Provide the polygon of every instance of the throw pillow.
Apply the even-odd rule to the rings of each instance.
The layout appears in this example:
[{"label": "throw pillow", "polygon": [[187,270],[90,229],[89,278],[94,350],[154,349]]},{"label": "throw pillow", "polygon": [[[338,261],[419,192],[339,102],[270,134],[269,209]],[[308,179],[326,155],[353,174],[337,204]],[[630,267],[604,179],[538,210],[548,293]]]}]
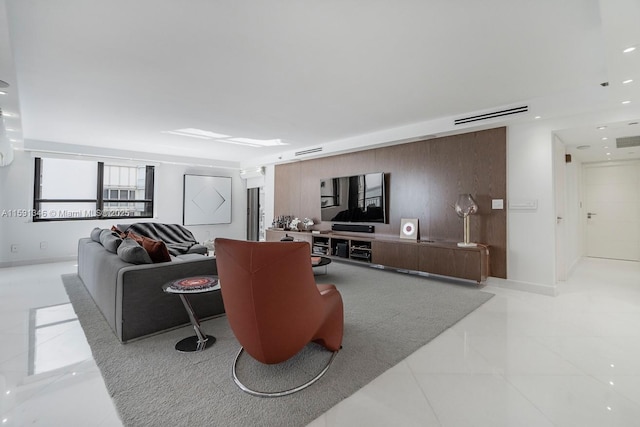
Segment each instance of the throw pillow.
[{"label": "throw pillow", "polygon": [[130,238],[125,238],[119,246],[117,250],[117,254],[123,261],[134,264],[148,264],[153,263],[149,255],[146,250],[135,241]]},{"label": "throw pillow", "polygon": [[97,227],[91,231],[90,236],[93,241],[100,243],[100,235],[102,231],[103,230]]},{"label": "throw pillow", "polygon": [[133,239],[145,249],[151,258],[154,263],[167,262],[171,261],[171,257],[169,253],[165,243],[163,241],[151,239],[147,237],[139,235],[133,232],[128,232],[126,237]]},{"label": "throw pillow", "polygon": [[106,229],[100,233],[100,241],[104,248],[109,252],[116,253],[118,248],[123,240],[116,233]]}]

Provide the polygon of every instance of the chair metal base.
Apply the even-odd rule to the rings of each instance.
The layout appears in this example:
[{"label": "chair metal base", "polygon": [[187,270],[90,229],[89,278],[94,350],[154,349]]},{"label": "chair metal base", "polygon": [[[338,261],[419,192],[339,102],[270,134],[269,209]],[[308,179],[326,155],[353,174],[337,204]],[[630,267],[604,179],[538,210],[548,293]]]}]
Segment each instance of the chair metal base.
[{"label": "chair metal base", "polygon": [[325,367],[313,378],[309,381],[303,384],[287,390],[272,392],[266,392],[254,390],[249,388],[240,381],[237,375],[236,368],[239,358],[244,351],[244,347],[241,347],[235,358],[232,370],[233,379],[237,386],[243,391],[254,396],[263,397],[280,397],[292,394],[308,387],[321,378],[328,370],[338,352],[339,351],[334,351]]}]

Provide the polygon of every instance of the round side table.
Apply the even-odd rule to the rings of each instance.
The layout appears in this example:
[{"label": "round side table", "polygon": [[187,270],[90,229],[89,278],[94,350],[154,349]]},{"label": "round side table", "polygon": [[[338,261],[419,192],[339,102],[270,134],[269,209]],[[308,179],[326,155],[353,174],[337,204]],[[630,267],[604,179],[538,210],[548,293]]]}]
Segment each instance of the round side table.
[{"label": "round side table", "polygon": [[331,263],[332,261],[330,258],[322,256],[312,255],[311,259],[312,261],[312,267],[319,267],[323,266],[325,267],[324,272],[323,274],[327,274],[327,265]]},{"label": "round side table", "polygon": [[163,286],[163,291],[167,293],[177,294],[179,295],[186,310],[196,335],[182,339],[175,345],[175,349],[182,352],[194,352],[203,350],[215,343],[216,338],[210,335],[206,335],[202,329],[199,321],[189,301],[186,297],[189,294],[197,294],[219,290],[220,287],[217,276],[198,276],[179,279],[168,283]]}]

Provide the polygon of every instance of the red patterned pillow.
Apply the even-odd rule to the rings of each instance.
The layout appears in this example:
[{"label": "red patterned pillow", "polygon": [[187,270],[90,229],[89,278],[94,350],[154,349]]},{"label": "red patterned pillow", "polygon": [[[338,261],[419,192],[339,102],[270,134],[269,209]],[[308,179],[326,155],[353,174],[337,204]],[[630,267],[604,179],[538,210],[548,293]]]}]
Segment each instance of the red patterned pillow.
[{"label": "red patterned pillow", "polygon": [[127,232],[126,235],[140,244],[148,253],[154,263],[166,262],[171,261],[171,258],[165,243],[162,241],[155,240],[144,236],[141,236],[133,232]]}]

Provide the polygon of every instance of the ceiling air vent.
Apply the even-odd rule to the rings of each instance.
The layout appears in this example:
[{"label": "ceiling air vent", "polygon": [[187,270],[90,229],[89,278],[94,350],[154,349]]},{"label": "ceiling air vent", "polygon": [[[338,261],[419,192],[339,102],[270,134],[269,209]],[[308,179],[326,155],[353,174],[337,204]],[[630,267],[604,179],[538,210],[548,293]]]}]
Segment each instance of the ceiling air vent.
[{"label": "ceiling air vent", "polygon": [[640,136],[634,136],[632,137],[628,137],[616,138],[616,144],[617,148],[622,148],[635,147],[640,146]]},{"label": "ceiling air vent", "polygon": [[467,117],[454,120],[454,124],[457,125],[475,122],[483,120],[491,119],[510,115],[523,113],[528,112],[528,106],[521,106],[517,107],[476,115]]},{"label": "ceiling air vent", "polygon": [[313,148],[296,152],[295,151],[295,156],[301,156],[314,153],[322,152],[324,148],[320,147],[315,147],[317,148]]}]

